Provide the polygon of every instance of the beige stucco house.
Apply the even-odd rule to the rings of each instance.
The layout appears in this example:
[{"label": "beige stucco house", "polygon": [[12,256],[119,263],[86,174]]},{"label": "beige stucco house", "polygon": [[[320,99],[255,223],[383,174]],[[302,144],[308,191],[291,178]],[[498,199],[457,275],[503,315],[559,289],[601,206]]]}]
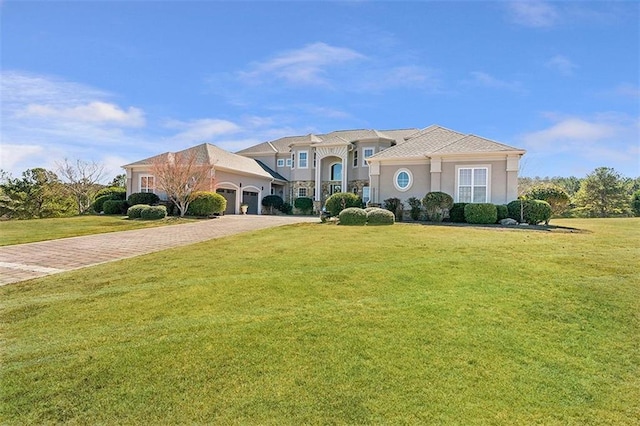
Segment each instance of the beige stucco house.
[{"label": "beige stucco house", "polygon": [[[250,212],[259,214],[261,201],[265,195],[275,194],[292,203],[298,197],[312,197],[318,210],[332,193],[348,191],[358,193],[366,203],[380,203],[389,198],[400,198],[404,203],[409,197],[423,198],[428,192],[441,191],[450,194],[456,202],[486,202],[504,204],[517,198],[519,161],[526,151],[473,135],[461,133],[434,125],[424,129],[372,130],[347,130],[328,133],[286,137],[252,146],[233,154],[209,144],[204,144],[191,148],[202,151],[203,161],[210,161],[215,167],[212,189],[223,194],[228,200],[227,213],[238,213],[241,201],[250,205]],[[152,190],[149,171],[152,158],[127,165],[127,193]]]},{"label": "beige stucco house", "polygon": [[[250,158],[231,153],[208,143],[204,143],[179,152],[186,155],[195,154],[198,162],[205,162],[214,165],[211,178],[209,190],[217,192],[224,196],[227,200],[227,207],[224,214],[236,214],[241,212],[240,204],[248,204],[248,213],[260,215],[262,198],[278,188],[283,188],[287,183],[285,179],[259,162]],[[168,153],[163,154],[145,159],[123,166],[126,172],[127,180],[127,195],[138,192],[153,192],[158,194],[162,200],[167,196],[156,189],[155,178],[151,173],[151,165],[160,157],[166,157]]]}]

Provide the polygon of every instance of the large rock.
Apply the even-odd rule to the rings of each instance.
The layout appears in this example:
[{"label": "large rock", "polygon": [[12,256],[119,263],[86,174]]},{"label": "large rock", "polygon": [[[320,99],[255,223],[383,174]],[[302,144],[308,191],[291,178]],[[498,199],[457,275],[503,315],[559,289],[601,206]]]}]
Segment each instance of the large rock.
[{"label": "large rock", "polygon": [[513,226],[518,225],[518,222],[515,220],[511,218],[507,218],[500,220],[500,222],[499,223],[504,226]]}]

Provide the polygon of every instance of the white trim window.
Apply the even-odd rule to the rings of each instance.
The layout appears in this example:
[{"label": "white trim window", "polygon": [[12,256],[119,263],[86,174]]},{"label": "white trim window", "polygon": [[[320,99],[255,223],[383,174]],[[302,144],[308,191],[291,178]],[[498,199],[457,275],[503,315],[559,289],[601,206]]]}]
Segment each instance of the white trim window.
[{"label": "white trim window", "polygon": [[397,170],[395,174],[394,173],[393,183],[395,187],[398,191],[404,192],[410,189],[412,185],[413,181],[413,177],[411,171],[405,168],[402,168]]},{"label": "white trim window", "polygon": [[308,168],[308,151],[299,151],[298,154],[298,168],[304,169]]},{"label": "white trim window", "polygon": [[287,158],[286,161],[286,166],[291,168],[292,166],[292,160],[291,158]]},{"label": "white trim window", "polygon": [[489,202],[489,167],[459,167],[457,170],[457,202],[474,203],[484,203]]},{"label": "white trim window", "polygon": [[313,168],[316,168],[317,166],[317,154],[315,151],[313,154]]},{"label": "white trim window", "polygon": [[370,187],[368,186],[364,186],[362,189],[362,200],[365,204],[369,202],[370,200]]},{"label": "white trim window", "polygon": [[291,156],[291,168],[294,169],[295,167],[295,153],[292,153]]},{"label": "white trim window", "polygon": [[139,181],[139,188],[141,193],[154,193],[155,191],[155,177],[151,175],[141,175]]},{"label": "white trim window", "polygon": [[357,168],[358,166],[358,151],[357,149],[353,151],[353,168]]},{"label": "white trim window", "polygon": [[278,159],[277,162],[277,167],[284,167],[285,165],[285,160],[283,159]]},{"label": "white trim window", "polygon": [[299,187],[298,190],[298,197],[307,197],[307,188],[305,187]]},{"label": "white trim window", "polygon": [[374,148],[370,147],[366,148],[363,148],[363,164],[362,162],[363,167],[367,167],[368,165],[366,161],[369,157],[373,156],[375,151]]}]

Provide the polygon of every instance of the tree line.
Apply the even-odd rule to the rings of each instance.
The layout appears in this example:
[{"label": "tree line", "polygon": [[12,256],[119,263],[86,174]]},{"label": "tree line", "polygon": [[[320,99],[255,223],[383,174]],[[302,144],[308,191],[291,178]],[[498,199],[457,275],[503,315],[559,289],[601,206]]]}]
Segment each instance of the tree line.
[{"label": "tree line", "polygon": [[583,178],[572,177],[519,177],[519,191],[522,198],[550,199],[554,211],[554,215],[568,217],[611,217],[640,216],[640,177],[632,178],[625,177],[612,168],[600,166]]},{"label": "tree line", "polygon": [[[114,187],[125,188],[125,175],[119,175],[106,185],[99,183],[104,179],[103,166],[97,163],[78,160],[72,162],[65,159],[57,168],[56,172],[41,168],[28,169],[17,179],[0,170],[0,219],[25,219],[70,216],[90,213],[96,196],[104,188]],[[600,167],[583,178],[571,177],[519,177],[519,190],[522,198],[534,198],[549,201],[556,216],[575,217],[595,217],[640,216],[640,177],[632,178],[625,177],[612,168]],[[195,159],[175,159],[164,164],[154,164],[153,168],[158,176],[158,186],[171,196],[172,201],[181,207],[180,211],[186,210],[194,192],[208,180],[213,166],[194,172]],[[190,167],[176,167],[185,164]]]},{"label": "tree line", "polygon": [[107,185],[99,183],[104,179],[103,166],[99,163],[80,160],[72,161],[65,159],[62,163],[58,163],[56,172],[42,168],[35,168],[24,171],[21,176],[15,178],[5,171],[0,170],[0,218],[9,219],[26,219],[60,217],[79,215],[91,212],[92,203],[100,190],[106,187],[115,186],[124,188],[125,182],[125,175],[118,175]]}]

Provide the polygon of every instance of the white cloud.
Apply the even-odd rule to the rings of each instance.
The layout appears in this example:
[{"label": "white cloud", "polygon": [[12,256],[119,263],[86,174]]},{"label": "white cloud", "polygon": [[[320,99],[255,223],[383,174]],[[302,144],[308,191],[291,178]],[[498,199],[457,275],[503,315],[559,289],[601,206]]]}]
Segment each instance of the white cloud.
[{"label": "white cloud", "polygon": [[565,56],[561,55],[556,55],[546,62],[547,67],[556,71],[563,75],[568,76],[573,75],[574,71],[578,66]]},{"label": "white cloud", "polygon": [[487,73],[479,71],[470,72],[472,79],[470,80],[463,81],[463,84],[472,85],[496,89],[506,90],[520,93],[524,93],[525,90],[520,82],[503,80],[497,78]]},{"label": "white cloud", "polygon": [[112,124],[127,127],[140,127],[145,125],[145,120],[143,111],[137,108],[129,107],[126,111],[114,104],[98,101],[94,101],[86,104],[69,107],[62,107],[54,105],[28,104],[24,110],[17,113],[17,117],[36,117],[48,119],[100,124]]},{"label": "white cloud", "polygon": [[15,167],[24,162],[31,159],[36,156],[42,156],[45,151],[43,147],[38,145],[29,145],[7,144],[3,142],[0,146],[0,169],[7,171],[12,171]]},{"label": "white cloud", "polygon": [[550,27],[556,24],[559,19],[559,13],[555,6],[547,2],[535,0],[529,1],[522,1],[521,0],[508,2],[507,5],[509,15],[512,21],[517,24],[529,27],[537,28]]},{"label": "white cloud", "polygon": [[614,113],[603,113],[588,117],[565,116],[554,114],[546,114],[554,123],[543,129],[521,135],[519,140],[533,157],[540,156],[551,158],[558,155],[569,155],[574,159],[583,159],[588,169],[611,162],[615,162],[631,169],[636,168],[636,173],[640,172],[638,162],[639,148],[638,135],[640,131],[640,118]]},{"label": "white cloud", "polygon": [[213,139],[221,135],[239,132],[241,129],[239,125],[230,121],[218,119],[198,119],[187,121],[171,120],[166,123],[165,127],[181,131],[170,139],[177,141],[191,144],[196,143],[209,142]]},{"label": "white cloud", "polygon": [[286,51],[267,61],[255,64],[250,71],[238,73],[242,80],[255,83],[274,78],[283,80],[291,84],[321,86],[330,85],[330,80],[327,76],[328,70],[348,62],[364,59],[366,57],[360,53],[348,48],[332,46],[322,42],[318,42],[299,49]]}]

